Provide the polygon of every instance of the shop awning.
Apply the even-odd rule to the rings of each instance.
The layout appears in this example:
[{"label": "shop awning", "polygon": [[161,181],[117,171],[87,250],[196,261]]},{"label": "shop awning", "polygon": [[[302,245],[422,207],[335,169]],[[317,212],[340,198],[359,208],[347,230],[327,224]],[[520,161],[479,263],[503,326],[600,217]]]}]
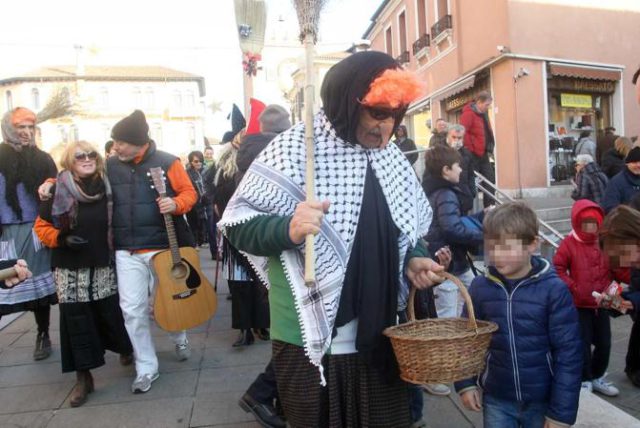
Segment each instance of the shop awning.
[{"label": "shop awning", "polygon": [[470,75],[464,79],[442,92],[433,97],[435,99],[440,100],[449,98],[474,86],[475,82],[475,75]]},{"label": "shop awning", "polygon": [[622,75],[621,70],[609,69],[602,68],[586,67],[574,65],[559,64],[555,63],[550,63],[549,68],[550,75],[557,76],[579,78],[598,80],[616,81],[621,80]]}]

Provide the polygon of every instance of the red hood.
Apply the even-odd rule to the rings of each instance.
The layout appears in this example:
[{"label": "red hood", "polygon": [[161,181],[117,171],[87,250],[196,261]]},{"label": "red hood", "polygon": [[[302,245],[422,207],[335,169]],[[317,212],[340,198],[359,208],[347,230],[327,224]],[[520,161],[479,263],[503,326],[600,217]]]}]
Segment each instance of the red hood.
[{"label": "red hood", "polygon": [[581,231],[581,224],[582,220],[587,217],[595,217],[598,221],[598,225],[600,226],[604,217],[604,210],[597,204],[590,200],[582,199],[575,202],[572,208],[571,221],[574,234],[581,240],[585,242],[590,242],[597,239],[597,234],[588,234]]}]

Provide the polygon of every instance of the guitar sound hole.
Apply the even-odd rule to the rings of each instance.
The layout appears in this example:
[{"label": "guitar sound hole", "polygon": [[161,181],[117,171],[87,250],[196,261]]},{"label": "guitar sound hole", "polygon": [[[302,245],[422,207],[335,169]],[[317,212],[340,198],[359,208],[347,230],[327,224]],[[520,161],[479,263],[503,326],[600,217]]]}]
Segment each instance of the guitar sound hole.
[{"label": "guitar sound hole", "polygon": [[175,265],[174,265],[171,270],[171,274],[175,280],[182,280],[186,278],[189,274],[189,270],[188,266],[184,263],[180,263]]}]

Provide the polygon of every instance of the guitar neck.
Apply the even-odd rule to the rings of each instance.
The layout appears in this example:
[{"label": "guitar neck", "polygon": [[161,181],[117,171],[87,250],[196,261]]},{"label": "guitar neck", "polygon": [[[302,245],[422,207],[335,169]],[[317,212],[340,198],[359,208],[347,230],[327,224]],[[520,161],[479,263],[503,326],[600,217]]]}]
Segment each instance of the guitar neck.
[{"label": "guitar neck", "polygon": [[163,214],[167,231],[168,239],[170,247],[171,254],[174,265],[181,261],[177,236],[175,229],[174,222],[173,218],[171,214]]}]

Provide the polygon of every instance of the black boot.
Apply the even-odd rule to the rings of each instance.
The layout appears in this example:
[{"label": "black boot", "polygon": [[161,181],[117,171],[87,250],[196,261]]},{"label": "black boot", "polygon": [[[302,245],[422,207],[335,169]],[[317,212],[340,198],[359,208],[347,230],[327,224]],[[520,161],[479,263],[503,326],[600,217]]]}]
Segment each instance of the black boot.
[{"label": "black boot", "polygon": [[264,341],[269,341],[270,339],[270,334],[269,329],[263,328],[259,328],[261,329],[254,329],[254,333],[257,338]]},{"label": "black boot", "polygon": [[42,360],[48,358],[51,354],[51,343],[48,332],[38,332],[36,340],[36,344],[33,355],[34,360]]},{"label": "black boot", "polygon": [[261,403],[252,398],[248,393],[245,393],[239,401],[240,407],[247,412],[251,412],[259,423],[264,427],[278,428],[282,428],[286,427],[286,424],[282,418],[278,416],[276,411],[272,405]]},{"label": "black boot", "polygon": [[234,342],[232,346],[235,347],[249,346],[249,345],[253,344],[254,340],[254,336],[250,328],[246,330],[240,330],[240,333],[238,339]]}]

